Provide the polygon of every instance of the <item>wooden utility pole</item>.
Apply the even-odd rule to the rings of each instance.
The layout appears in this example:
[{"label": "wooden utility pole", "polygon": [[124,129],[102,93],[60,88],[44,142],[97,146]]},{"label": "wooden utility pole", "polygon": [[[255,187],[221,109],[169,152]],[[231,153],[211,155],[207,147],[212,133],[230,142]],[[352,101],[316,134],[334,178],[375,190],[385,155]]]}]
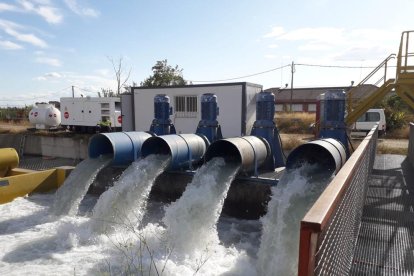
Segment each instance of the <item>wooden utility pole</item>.
[{"label": "wooden utility pole", "polygon": [[294,61],[292,61],[291,68],[291,85],[290,102],[290,110],[288,111],[292,112],[292,108],[293,94],[293,84],[295,69]]}]

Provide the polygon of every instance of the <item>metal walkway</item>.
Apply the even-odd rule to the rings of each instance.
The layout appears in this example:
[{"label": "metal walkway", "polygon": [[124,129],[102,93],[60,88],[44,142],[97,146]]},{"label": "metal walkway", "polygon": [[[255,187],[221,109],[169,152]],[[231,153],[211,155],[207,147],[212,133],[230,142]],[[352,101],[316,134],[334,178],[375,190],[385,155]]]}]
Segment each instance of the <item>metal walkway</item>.
[{"label": "metal walkway", "polygon": [[352,266],[351,275],[414,275],[414,168],[405,156],[395,155],[377,155],[370,179],[362,217],[361,225]]},{"label": "metal walkway", "polygon": [[25,156],[20,160],[19,165],[20,168],[35,170],[45,170],[61,166],[75,166],[81,161],[79,160],[64,158],[47,158],[36,156]]}]

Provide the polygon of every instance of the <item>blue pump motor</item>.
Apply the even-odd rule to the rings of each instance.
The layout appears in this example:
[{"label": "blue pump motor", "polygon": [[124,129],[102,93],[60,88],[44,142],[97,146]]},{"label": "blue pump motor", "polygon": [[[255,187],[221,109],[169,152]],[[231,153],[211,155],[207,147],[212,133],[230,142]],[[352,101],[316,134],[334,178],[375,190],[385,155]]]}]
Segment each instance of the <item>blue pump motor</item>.
[{"label": "blue pump motor", "polygon": [[345,121],[346,99],[346,93],[342,90],[329,90],[320,96],[320,127],[319,138],[332,138],[337,140],[341,142],[345,147],[347,158],[350,154],[349,151],[347,135],[347,129]]},{"label": "blue pump motor", "polygon": [[275,105],[275,98],[272,92],[264,92],[262,91],[256,95],[256,120],[254,124],[252,129],[251,134],[252,135],[264,138],[269,144],[272,152],[270,158],[266,164],[267,169],[272,170],[278,167],[283,167],[285,163],[280,140],[279,134],[275,123],[274,124]]},{"label": "blue pump motor", "polygon": [[175,128],[171,121],[169,117],[172,113],[172,107],[170,107],[170,98],[164,94],[159,94],[154,97],[154,118],[150,127],[150,131],[156,134],[156,135],[160,135],[175,134],[176,132]]},{"label": "blue pump motor", "polygon": [[222,139],[222,135],[221,128],[217,120],[217,116],[219,115],[219,109],[217,105],[217,95],[210,93],[206,93],[201,96],[201,119],[197,127],[196,133],[204,135],[211,143],[219,139]]}]

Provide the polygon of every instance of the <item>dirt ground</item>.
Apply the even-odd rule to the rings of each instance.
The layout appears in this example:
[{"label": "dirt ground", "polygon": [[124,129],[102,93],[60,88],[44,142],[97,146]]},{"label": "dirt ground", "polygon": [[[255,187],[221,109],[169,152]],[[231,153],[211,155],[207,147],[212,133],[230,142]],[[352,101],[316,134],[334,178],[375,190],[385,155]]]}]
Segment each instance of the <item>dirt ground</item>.
[{"label": "dirt ground", "polygon": [[[400,154],[405,154],[408,149],[408,143],[409,143],[408,139],[388,139],[385,137],[380,137],[378,140],[377,150],[381,153]],[[290,149],[295,147],[300,144],[302,144],[315,139],[313,135],[305,134],[280,134],[282,140],[282,144]],[[363,138],[363,137],[352,138],[352,142],[355,148],[359,145]]]},{"label": "dirt ground", "polygon": [[[408,139],[388,139],[385,137],[380,137],[378,141],[378,150],[382,153],[388,153],[403,154],[407,151],[408,147]],[[280,134],[282,141],[283,147],[289,150],[294,148],[300,144],[305,143],[314,139],[314,136],[309,134],[286,134],[282,133]],[[27,128],[30,128],[32,126],[7,123],[0,123],[0,133],[19,133],[27,131]],[[354,145],[358,145],[363,138],[364,137],[359,137],[352,140]]]}]

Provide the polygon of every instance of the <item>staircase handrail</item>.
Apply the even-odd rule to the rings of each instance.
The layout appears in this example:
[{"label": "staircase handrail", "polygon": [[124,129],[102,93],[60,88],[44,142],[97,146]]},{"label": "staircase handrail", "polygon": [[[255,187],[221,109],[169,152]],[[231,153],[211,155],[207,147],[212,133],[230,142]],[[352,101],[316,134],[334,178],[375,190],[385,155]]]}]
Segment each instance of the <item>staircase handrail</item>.
[{"label": "staircase handrail", "polygon": [[[402,72],[402,67],[403,67],[407,68],[408,58],[409,57],[414,56],[414,52],[410,52],[408,51],[409,47],[409,35],[410,33],[414,33],[414,30],[410,30],[412,31],[406,31],[402,32],[401,37],[400,45],[398,54],[397,59],[397,75]],[[403,46],[405,43],[405,54],[403,55]],[[403,64],[403,58],[404,56],[404,67]]]},{"label": "staircase handrail", "polygon": [[390,54],[387,58],[382,61],[377,67],[360,82],[357,86],[357,87],[362,85],[366,83],[371,77],[381,69],[382,69],[383,66],[385,66],[385,70],[383,80],[384,78],[384,82],[388,79],[386,79],[388,63],[391,59],[397,58],[395,54]]}]

